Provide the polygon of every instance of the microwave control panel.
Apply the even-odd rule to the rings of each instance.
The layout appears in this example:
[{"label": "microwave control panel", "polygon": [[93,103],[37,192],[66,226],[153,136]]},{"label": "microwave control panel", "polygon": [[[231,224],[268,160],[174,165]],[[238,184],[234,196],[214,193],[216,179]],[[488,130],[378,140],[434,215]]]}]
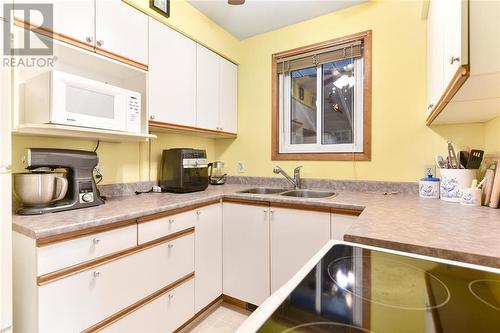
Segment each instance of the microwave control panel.
[{"label": "microwave control panel", "polygon": [[134,95],[130,94],[127,99],[127,131],[139,133],[141,132],[141,102],[141,98],[140,94]]}]

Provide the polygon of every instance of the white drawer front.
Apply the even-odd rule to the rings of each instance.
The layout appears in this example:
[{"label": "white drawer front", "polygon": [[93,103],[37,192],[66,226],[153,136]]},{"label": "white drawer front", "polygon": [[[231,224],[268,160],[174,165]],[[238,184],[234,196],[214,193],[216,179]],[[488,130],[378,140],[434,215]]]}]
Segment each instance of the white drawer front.
[{"label": "white drawer front", "polygon": [[39,331],[46,332],[55,332],[59,331],[72,332],[81,331],[99,322],[117,312],[194,271],[194,235],[190,234],[122,258],[39,287]]},{"label": "white drawer front", "polygon": [[102,332],[129,333],[146,332],[172,332],[194,316],[194,279],[191,279],[140,308],[125,317],[100,331]]},{"label": "white drawer front", "polygon": [[37,248],[38,275],[42,275],[48,273],[80,263],[132,247],[137,246],[137,224],[132,225],[108,231],[94,234]]},{"label": "white drawer front", "polygon": [[177,232],[193,227],[196,220],[196,211],[194,210],[172,215],[141,223],[138,224],[138,243],[142,244],[168,235]]}]

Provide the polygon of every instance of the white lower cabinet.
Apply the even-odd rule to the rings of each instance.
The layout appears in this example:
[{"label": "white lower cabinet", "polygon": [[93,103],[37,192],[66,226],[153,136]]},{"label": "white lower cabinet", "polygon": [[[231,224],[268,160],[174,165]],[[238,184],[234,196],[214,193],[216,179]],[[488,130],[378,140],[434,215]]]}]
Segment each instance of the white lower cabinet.
[{"label": "white lower cabinet", "polygon": [[336,240],[342,241],[346,232],[350,227],[354,223],[358,216],[356,215],[348,215],[332,213],[331,216],[331,239]]},{"label": "white lower cabinet", "polygon": [[270,221],[271,289],[271,294],[278,289],[285,283],[319,250],[330,240],[330,211],[325,212],[271,207],[270,216]]},{"label": "white lower cabinet", "polygon": [[194,271],[194,235],[190,234],[107,263],[60,279],[38,287],[39,310],[38,315],[39,325],[39,332],[55,332],[59,331],[72,332],[81,331],[90,327],[121,310]]},{"label": "white lower cabinet", "polygon": [[200,208],[196,211],[195,236],[195,312],[198,312],[208,305],[222,294],[222,207],[220,203]]},{"label": "white lower cabinet", "polygon": [[191,279],[164,294],[109,326],[104,328],[101,332],[129,333],[146,332],[172,332],[191,318],[194,314],[194,279]]},{"label": "white lower cabinet", "polygon": [[259,305],[270,295],[269,264],[269,207],[260,205],[251,205],[223,202],[223,294],[257,305]]}]

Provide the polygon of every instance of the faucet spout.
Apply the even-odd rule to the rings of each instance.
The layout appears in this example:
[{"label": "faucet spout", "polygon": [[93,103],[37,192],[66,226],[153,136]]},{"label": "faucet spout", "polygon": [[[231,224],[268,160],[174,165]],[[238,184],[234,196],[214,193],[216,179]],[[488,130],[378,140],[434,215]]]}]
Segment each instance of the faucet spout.
[{"label": "faucet spout", "polygon": [[294,187],[295,189],[299,189],[301,188],[300,169],[303,166],[300,166],[294,169],[294,176],[293,178],[286,173],[281,167],[277,166],[273,168],[273,172],[276,174],[280,174],[286,178]]}]

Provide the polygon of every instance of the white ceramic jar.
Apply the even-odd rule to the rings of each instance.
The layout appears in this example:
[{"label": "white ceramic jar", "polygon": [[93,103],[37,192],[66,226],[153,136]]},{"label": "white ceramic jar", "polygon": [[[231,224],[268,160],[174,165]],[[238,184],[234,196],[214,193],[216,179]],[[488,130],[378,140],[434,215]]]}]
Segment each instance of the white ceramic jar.
[{"label": "white ceramic jar", "polygon": [[481,189],[473,188],[462,189],[461,205],[472,206],[481,206],[482,196],[482,191]]},{"label": "white ceramic jar", "polygon": [[465,189],[470,188],[472,181],[477,178],[476,176],[478,169],[440,169],[441,178],[440,191],[440,196],[442,200],[454,202],[460,202],[462,195],[462,190]]},{"label": "white ceramic jar", "polygon": [[432,175],[427,176],[429,177],[422,178],[419,182],[419,196],[423,198],[426,198],[439,199],[440,195],[440,180],[441,179],[432,177]]}]

